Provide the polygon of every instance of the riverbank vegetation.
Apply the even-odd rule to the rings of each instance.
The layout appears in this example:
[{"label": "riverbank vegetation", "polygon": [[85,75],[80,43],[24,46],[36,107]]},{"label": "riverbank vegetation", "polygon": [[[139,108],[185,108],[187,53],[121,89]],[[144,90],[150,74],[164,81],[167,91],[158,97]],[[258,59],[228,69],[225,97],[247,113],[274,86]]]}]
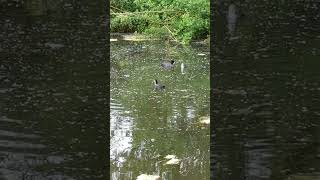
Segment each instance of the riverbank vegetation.
[{"label": "riverbank vegetation", "polygon": [[111,24],[110,22],[111,33],[138,33],[148,35],[148,36],[163,39],[172,39],[184,44],[188,44],[193,40],[203,40],[209,37],[210,0],[195,0],[191,1],[179,0],[159,0],[155,1],[145,0],[111,0],[110,4]]}]

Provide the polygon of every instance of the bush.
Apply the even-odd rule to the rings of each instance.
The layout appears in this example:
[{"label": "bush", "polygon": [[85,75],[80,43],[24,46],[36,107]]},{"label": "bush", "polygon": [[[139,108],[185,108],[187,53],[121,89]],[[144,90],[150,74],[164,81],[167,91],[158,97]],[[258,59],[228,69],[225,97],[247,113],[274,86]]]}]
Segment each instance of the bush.
[{"label": "bush", "polygon": [[[131,0],[127,1],[121,0],[113,0],[110,4],[114,7],[114,11],[121,9],[122,11],[134,13],[132,14],[127,13],[125,14],[114,14],[111,19],[111,32],[133,32],[144,33],[153,36],[164,38],[164,39],[170,37],[175,39],[182,43],[188,43],[192,40],[204,39],[209,35],[210,1],[208,0],[195,0],[191,1],[179,0],[159,0],[155,1],[147,0]],[[143,13],[136,13],[138,12],[145,12]]]},{"label": "bush", "polygon": [[111,18],[111,25],[110,23],[111,28],[111,32],[119,32],[126,33],[135,32],[139,32],[141,33],[145,31],[145,30],[148,26],[148,20],[145,18],[141,16],[134,16],[122,15],[118,15],[120,16],[115,16]]}]

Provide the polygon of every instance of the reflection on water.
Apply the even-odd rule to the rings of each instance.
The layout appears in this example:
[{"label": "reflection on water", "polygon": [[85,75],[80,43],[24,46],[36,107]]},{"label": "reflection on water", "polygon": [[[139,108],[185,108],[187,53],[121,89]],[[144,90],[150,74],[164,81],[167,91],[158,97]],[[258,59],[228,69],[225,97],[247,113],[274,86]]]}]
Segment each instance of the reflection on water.
[{"label": "reflection on water", "polygon": [[[213,74],[213,82],[215,86],[213,92],[213,101],[214,113],[213,120],[215,127],[212,138],[212,147],[214,169],[213,176],[217,179],[273,180],[278,179],[314,179],[320,173],[320,154],[319,147],[320,137],[319,110],[320,104],[319,92],[320,78],[319,69],[320,25],[319,4],[315,1],[260,1],[258,4],[252,1],[241,2],[234,1],[231,3],[221,4],[216,13],[215,29],[217,37],[215,42],[216,46],[214,58],[215,68]],[[229,39],[230,35],[225,31],[233,32],[237,38]],[[234,16],[234,12],[241,13],[240,17]]]},{"label": "reflection on water", "polygon": [[235,4],[230,4],[228,8],[227,20],[228,22],[228,31],[231,36],[233,36],[236,26],[237,16],[236,12],[236,8]]},{"label": "reflection on water", "polygon": [[[105,31],[97,31],[102,25],[103,17],[96,14],[101,6],[97,2],[90,4],[63,1],[28,0],[26,1],[2,1],[0,15],[0,39],[3,40],[0,45],[0,158],[0,179],[17,180],[25,179],[36,180],[49,179],[53,180],[72,179],[105,179],[106,166],[104,161],[105,153],[106,125],[104,124],[106,115],[105,106],[105,68],[100,66],[105,60],[104,55],[106,42],[105,38]],[[77,11],[70,11],[69,7],[77,7]],[[65,16],[55,14],[60,9]],[[94,13],[89,12],[94,9]]]},{"label": "reflection on water", "polygon": [[[133,125],[132,118],[128,117],[122,115],[122,112],[125,111],[121,104],[115,103],[115,99],[111,99],[110,101],[112,110],[110,115],[111,125],[110,130],[111,128],[110,150],[110,160],[118,167],[122,167],[122,165],[125,161],[124,157],[128,156],[132,148],[132,127]],[[116,171],[111,173],[112,179],[121,179],[121,175],[119,171]],[[131,174],[128,178],[132,178]]]},{"label": "reflection on water", "polygon": [[[199,118],[209,114],[209,71],[208,48],[200,46],[189,47],[183,48],[170,43],[158,42],[132,42],[118,41],[111,44],[111,100],[111,145],[110,149],[111,161],[111,179],[135,179],[141,174],[155,174],[160,175],[162,179],[191,179],[209,179],[209,127],[199,123]],[[165,59],[176,59],[175,69],[171,70],[164,70],[160,68],[160,62]],[[174,155],[181,160],[180,165],[165,165],[167,155]],[[154,78],[167,87],[164,92],[155,92],[152,87]],[[183,62],[184,68],[180,69]]]},{"label": "reflection on water", "polygon": [[245,145],[244,145],[246,153],[246,160],[245,169],[250,169],[250,171],[246,172],[245,176],[253,179],[266,178],[270,177],[271,175],[271,169],[269,168],[272,164],[271,158],[273,157],[272,153],[271,148],[270,150],[272,144],[268,143],[265,139],[261,139],[256,138],[249,140],[250,139],[247,140]]}]

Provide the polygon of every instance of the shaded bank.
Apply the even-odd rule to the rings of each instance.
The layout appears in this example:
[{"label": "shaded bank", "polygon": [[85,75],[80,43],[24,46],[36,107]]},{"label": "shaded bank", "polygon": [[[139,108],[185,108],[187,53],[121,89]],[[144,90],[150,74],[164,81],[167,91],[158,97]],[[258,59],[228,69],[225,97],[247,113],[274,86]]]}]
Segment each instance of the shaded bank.
[{"label": "shaded bank", "polygon": [[[19,180],[24,179],[103,179],[107,175],[106,154],[107,145],[105,141],[107,135],[106,108],[107,104],[105,78],[106,69],[100,64],[105,64],[106,52],[105,46],[107,42],[106,31],[105,15],[101,7],[102,1],[85,3],[67,1],[63,2],[56,2],[56,6],[50,6],[49,1],[25,1],[33,5],[20,4],[21,0],[14,3],[1,2],[0,34],[2,41],[0,47],[1,55],[0,76],[1,80],[0,91],[0,156],[1,160],[0,171],[1,179]],[[47,2],[46,6],[42,6],[44,2]]]},{"label": "shaded bank", "polygon": [[212,58],[215,68],[213,72],[213,83],[216,85],[213,90],[213,120],[215,127],[212,134],[213,172],[214,179],[252,179],[256,180],[281,179],[286,179],[290,176],[295,177],[300,176],[310,178],[320,172],[319,149],[319,88],[319,54],[320,38],[318,33],[320,29],[319,18],[319,3],[312,1],[262,1],[258,4],[251,1],[242,2],[236,1],[223,3],[217,0],[214,23],[215,38],[213,42],[215,47],[215,53]]},{"label": "shaded bank", "polygon": [[[142,34],[132,33],[111,33],[110,36],[110,42],[121,41],[163,41],[163,39],[150,36]],[[206,38],[208,39],[202,40],[194,40],[189,43],[191,44],[204,44],[202,45],[210,46],[210,37]],[[167,42],[178,43],[179,43],[178,41],[174,40],[166,40]]]}]

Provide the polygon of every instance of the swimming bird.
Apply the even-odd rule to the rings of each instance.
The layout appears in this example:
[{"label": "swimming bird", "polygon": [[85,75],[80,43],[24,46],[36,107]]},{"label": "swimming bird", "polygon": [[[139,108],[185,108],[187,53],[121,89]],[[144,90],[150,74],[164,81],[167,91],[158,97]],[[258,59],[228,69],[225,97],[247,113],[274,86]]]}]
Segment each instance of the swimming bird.
[{"label": "swimming bird", "polygon": [[159,65],[162,65],[160,66],[167,70],[169,70],[173,68],[175,63],[175,62],[176,61],[172,60],[169,62],[163,62]]},{"label": "swimming bird", "polygon": [[154,90],[157,91],[161,91],[165,89],[165,86],[160,84],[159,84],[158,80],[155,79],[154,82]]}]

